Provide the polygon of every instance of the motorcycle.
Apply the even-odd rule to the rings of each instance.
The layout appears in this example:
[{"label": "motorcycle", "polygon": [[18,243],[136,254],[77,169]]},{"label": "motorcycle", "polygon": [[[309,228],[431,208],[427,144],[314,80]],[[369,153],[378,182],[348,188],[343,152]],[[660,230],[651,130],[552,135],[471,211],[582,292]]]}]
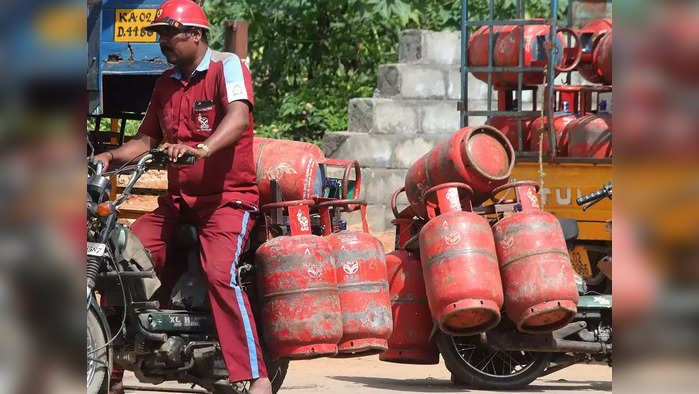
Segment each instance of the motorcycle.
[{"label": "motorcycle", "polygon": [[[241,384],[230,384],[210,309],[205,278],[199,259],[199,248],[196,228],[191,225],[179,225],[174,245],[179,251],[173,255],[186,259],[186,271],[179,276],[166,300],[166,308],[160,305],[158,290],[161,286],[148,252],[128,226],[118,223],[119,205],[127,199],[140,177],[150,168],[163,168],[169,165],[192,165],[196,158],[186,154],[173,164],[165,152],[153,148],[134,163],[135,159],[113,171],[103,172],[103,163],[88,159],[87,203],[87,394],[104,393],[109,387],[110,374],[115,365],[134,372],[140,382],[157,384],[167,381],[196,384],[214,393],[228,393],[247,392]],[[263,326],[263,322],[258,321],[254,267],[255,241],[249,240],[241,256],[238,282],[249,297],[258,328]],[[273,360],[268,354],[263,341],[261,346],[274,393],[280,389],[288,368],[288,360]],[[128,173],[130,177],[120,196],[110,201],[111,183],[109,177]]]},{"label": "motorcycle", "polygon": [[[576,315],[572,322],[564,327],[547,334],[526,334],[518,332],[510,320],[504,319],[497,327],[483,334],[474,336],[450,336],[438,330],[435,334],[435,341],[455,384],[494,390],[509,390],[522,388],[538,378],[579,363],[600,363],[612,365],[612,307],[611,284],[611,245],[600,249],[601,255],[590,279],[576,275],[579,298]],[[577,199],[576,203],[585,210],[607,197],[612,199],[612,186],[611,181],[598,190]],[[574,219],[560,219],[569,252],[577,245],[578,226]]]}]

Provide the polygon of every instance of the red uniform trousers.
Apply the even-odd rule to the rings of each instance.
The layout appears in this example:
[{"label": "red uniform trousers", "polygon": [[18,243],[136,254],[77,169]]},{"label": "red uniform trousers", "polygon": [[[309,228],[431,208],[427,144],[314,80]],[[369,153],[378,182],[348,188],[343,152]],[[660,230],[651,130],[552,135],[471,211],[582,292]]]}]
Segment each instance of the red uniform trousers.
[{"label": "red uniform trousers", "polygon": [[200,244],[200,259],[207,278],[209,299],[225,362],[232,382],[268,376],[262,354],[254,320],[247,296],[237,283],[236,275],[238,260],[255,220],[256,214],[231,204],[206,212],[191,210],[182,199],[165,196],[159,199],[159,207],[152,212],[143,216],[134,222],[131,228],[151,254],[158,274],[162,271],[168,258],[168,244],[172,242],[177,224],[184,222],[194,224],[198,230]]}]

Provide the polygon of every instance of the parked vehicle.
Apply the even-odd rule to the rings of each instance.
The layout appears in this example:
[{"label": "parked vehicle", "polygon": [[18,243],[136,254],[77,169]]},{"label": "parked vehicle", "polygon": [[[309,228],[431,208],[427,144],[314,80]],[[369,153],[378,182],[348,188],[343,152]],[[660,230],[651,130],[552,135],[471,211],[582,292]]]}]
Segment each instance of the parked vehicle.
[{"label": "parked vehicle", "polygon": [[[210,310],[204,273],[201,267],[196,229],[190,225],[180,225],[175,244],[186,263],[186,270],[178,279],[164,304],[155,299],[160,284],[147,251],[127,226],[117,223],[120,205],[129,195],[135,183],[148,168],[167,165],[168,157],[164,152],[154,149],[142,156],[135,164],[127,163],[116,170],[105,173],[101,162],[89,161],[87,187],[87,394],[102,393],[108,386],[110,373],[114,364],[133,372],[141,382],[158,383],[168,380],[196,384],[216,393],[238,392],[239,388],[230,384]],[[248,270],[240,269],[238,281],[249,296],[253,312],[257,306],[253,264],[254,248],[248,243],[241,257],[241,264]],[[263,355],[275,393],[281,386],[288,367],[288,360],[273,360],[263,343]],[[131,173],[129,181],[119,198],[109,201],[111,186],[109,175]],[[194,156],[183,156],[175,165],[185,165],[194,163]],[[257,327],[263,327],[265,322],[257,321]]]}]

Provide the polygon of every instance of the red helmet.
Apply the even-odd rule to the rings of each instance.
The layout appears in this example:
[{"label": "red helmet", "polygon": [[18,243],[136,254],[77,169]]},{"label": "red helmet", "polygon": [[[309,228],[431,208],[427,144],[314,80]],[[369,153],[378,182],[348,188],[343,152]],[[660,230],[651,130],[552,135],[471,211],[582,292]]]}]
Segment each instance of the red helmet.
[{"label": "red helmet", "polygon": [[205,14],[199,5],[192,1],[188,0],[168,0],[161,5],[157,10],[155,18],[145,29],[151,29],[158,26],[170,26],[177,27],[188,26],[197,27],[209,30],[209,24]]}]

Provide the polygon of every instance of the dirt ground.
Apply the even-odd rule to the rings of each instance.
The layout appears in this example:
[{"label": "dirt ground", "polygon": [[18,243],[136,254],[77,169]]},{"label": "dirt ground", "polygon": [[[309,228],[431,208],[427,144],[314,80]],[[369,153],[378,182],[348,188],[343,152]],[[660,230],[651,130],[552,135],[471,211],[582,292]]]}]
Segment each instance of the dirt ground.
[{"label": "dirt ground", "polygon": [[[437,365],[409,365],[380,362],[377,355],[350,359],[334,359],[324,358],[292,362],[280,393],[298,394],[307,393],[355,394],[360,393],[480,393],[491,392],[455,386],[450,382],[450,374],[442,362]],[[576,392],[595,393],[612,392],[612,368],[601,365],[576,365],[537,380],[521,392],[568,393]],[[125,381],[126,385],[140,385],[132,374],[128,374]],[[174,389],[190,387],[185,385],[164,384]],[[127,393],[147,393],[151,391],[128,389]]]}]

